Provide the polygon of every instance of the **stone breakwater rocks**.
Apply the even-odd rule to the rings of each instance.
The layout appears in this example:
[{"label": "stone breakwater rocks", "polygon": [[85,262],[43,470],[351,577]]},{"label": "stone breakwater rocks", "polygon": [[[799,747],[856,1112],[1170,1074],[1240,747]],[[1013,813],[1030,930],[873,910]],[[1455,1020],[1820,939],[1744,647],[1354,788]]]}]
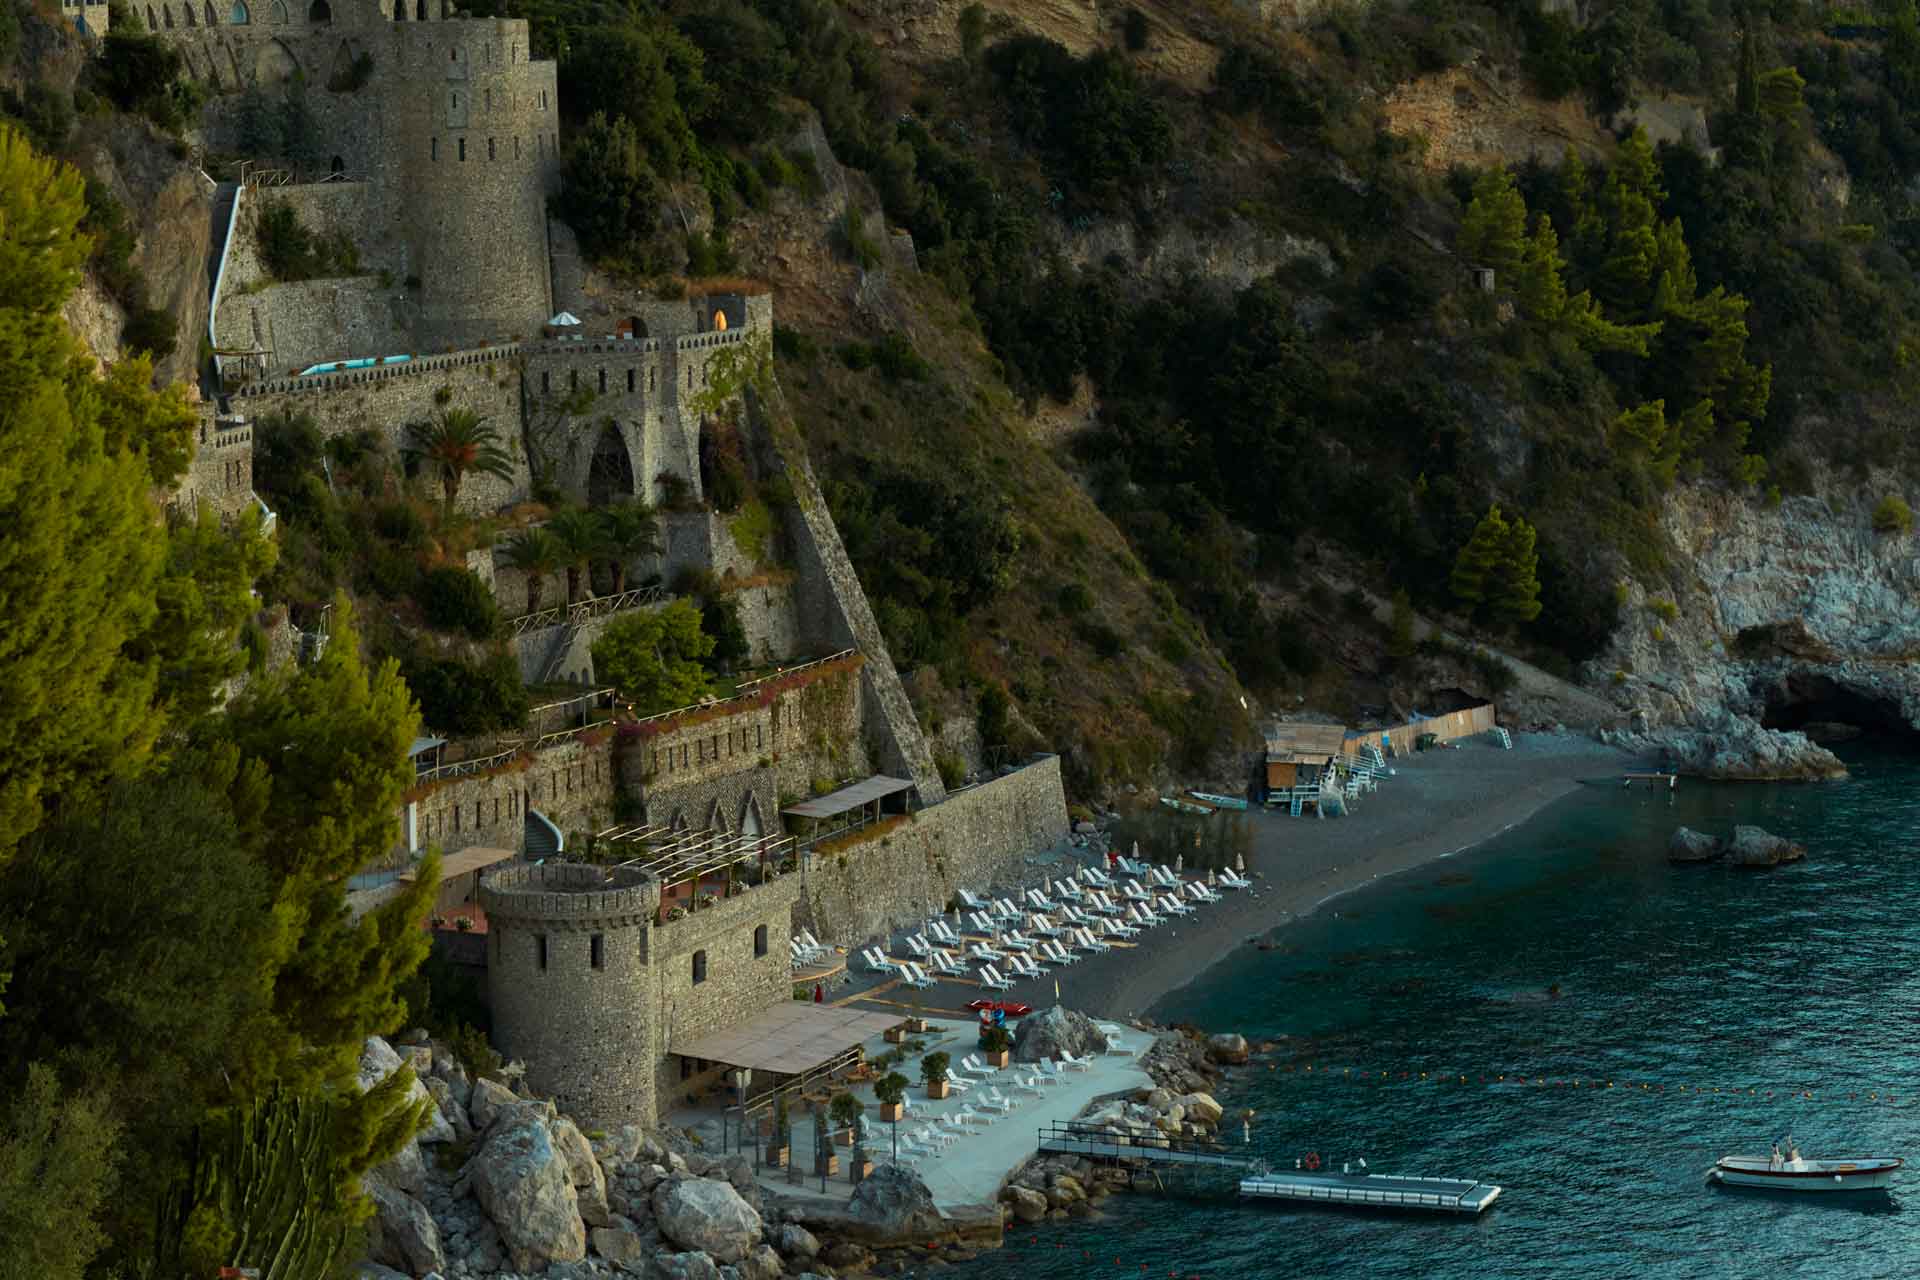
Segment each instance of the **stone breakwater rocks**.
[{"label": "stone breakwater rocks", "polygon": [[1092,1019],[1083,1014],[1056,1005],[1021,1020],[1015,1034],[1012,1050],[1012,1058],[1017,1062],[1032,1063],[1056,1059],[1066,1052],[1082,1058],[1104,1055],[1109,1047],[1107,1037]]},{"label": "stone breakwater rocks", "polygon": [[1743,868],[1764,869],[1804,859],[1806,850],[1804,846],[1750,825],[1736,825],[1731,836],[1723,840],[1682,826],[1671,834],[1668,846],[1668,860],[1673,863],[1698,864],[1725,859],[1729,865]]},{"label": "stone breakwater rocks", "polygon": [[367,1087],[404,1064],[434,1086],[423,1093],[454,1140],[423,1150],[420,1138],[362,1180],[374,1208],[361,1275],[369,1280],[438,1276],[445,1280],[513,1280],[532,1275],[578,1280],[632,1276],[652,1280],[774,1280],[841,1275],[876,1265],[889,1275],[929,1261],[971,1260],[978,1246],[999,1244],[999,1211],[988,1204],[971,1218],[938,1210],[927,1187],[911,1171],[883,1164],[844,1207],[776,1206],[763,1197],[748,1158],[706,1156],[684,1135],[632,1126],[588,1134],[546,1101],[519,1094],[497,1079],[472,1078],[447,1047],[418,1034],[397,1050],[383,1040],[369,1041],[361,1066]]},{"label": "stone breakwater rocks", "polygon": [[[1142,1057],[1141,1065],[1155,1084],[1126,1098],[1110,1098],[1092,1103],[1077,1119],[1077,1123],[1103,1130],[1122,1146],[1166,1146],[1171,1140],[1198,1141],[1218,1140],[1225,1109],[1213,1094],[1224,1077],[1223,1065],[1248,1063],[1255,1049],[1239,1034],[1206,1035],[1188,1026],[1161,1033]],[[1132,1189],[1134,1173],[1124,1165],[1097,1163],[1077,1156],[1037,1155],[1008,1176],[999,1195],[1003,1217],[1010,1225],[1096,1216],[1100,1203],[1114,1191]]]},{"label": "stone breakwater rocks", "polygon": [[1645,733],[1604,729],[1597,735],[1602,742],[1641,755],[1657,756],[1667,770],[1714,780],[1741,781],[1823,781],[1847,777],[1846,767],[1833,753],[1800,733],[1768,730],[1752,719],[1721,710],[1705,717],[1705,724],[1658,728]]}]

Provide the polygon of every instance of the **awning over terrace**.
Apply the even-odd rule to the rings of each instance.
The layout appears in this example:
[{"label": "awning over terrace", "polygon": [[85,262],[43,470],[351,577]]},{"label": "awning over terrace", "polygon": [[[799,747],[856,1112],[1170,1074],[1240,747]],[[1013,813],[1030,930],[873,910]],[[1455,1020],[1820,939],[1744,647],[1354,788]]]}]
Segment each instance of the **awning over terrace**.
[{"label": "awning over terrace", "polygon": [[902,1016],[799,1002],[785,1002],[736,1027],[670,1045],[669,1051],[677,1056],[786,1075],[800,1075],[815,1069],[902,1022]]},{"label": "awning over terrace", "polygon": [[783,808],[781,813],[790,816],[824,820],[876,804],[892,796],[911,790],[914,784],[910,781],[883,775],[876,775],[822,796]]}]

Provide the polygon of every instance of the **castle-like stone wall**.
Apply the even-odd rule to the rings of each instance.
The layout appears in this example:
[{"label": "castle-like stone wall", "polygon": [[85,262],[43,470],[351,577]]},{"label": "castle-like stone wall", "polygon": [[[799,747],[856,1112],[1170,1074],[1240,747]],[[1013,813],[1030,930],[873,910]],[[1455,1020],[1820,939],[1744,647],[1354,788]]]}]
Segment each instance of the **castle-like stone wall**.
[{"label": "castle-like stone wall", "polygon": [[203,407],[196,429],[193,458],[188,472],[170,501],[184,513],[204,504],[224,517],[236,515],[253,504],[252,481],[253,433],[251,425],[238,418],[219,418]]},{"label": "castle-like stone wall", "polygon": [[1069,827],[1058,756],[1044,755],[1010,774],[950,794],[942,803],[919,811],[879,835],[838,852],[814,853],[802,860],[802,894],[795,921],[824,940],[853,946],[942,912],[961,887],[977,890],[1018,877],[1028,855],[1056,844],[1067,835]]},{"label": "castle-like stone wall", "polygon": [[494,1042],[504,1055],[527,1063],[527,1083],[536,1093],[550,1096],[588,1128],[655,1122],[654,1088],[659,1056],[659,1031],[653,1019],[657,978],[649,962],[649,931],[659,900],[658,882],[640,873],[582,865],[515,866],[483,876],[479,900],[488,917],[487,967]]},{"label": "castle-like stone wall", "polygon": [[[751,888],[684,917],[655,926],[650,944],[657,988],[657,1024],[663,1031],[653,1093],[662,1108],[671,1107],[708,1076],[687,1066],[684,1080],[679,1057],[671,1056],[703,1035],[735,1026],[792,998],[791,958],[788,943],[792,935],[794,908],[801,888],[797,877],[788,875]],[[695,983],[695,954],[699,954],[703,979]],[[764,927],[764,951],[756,955],[760,929]]]}]

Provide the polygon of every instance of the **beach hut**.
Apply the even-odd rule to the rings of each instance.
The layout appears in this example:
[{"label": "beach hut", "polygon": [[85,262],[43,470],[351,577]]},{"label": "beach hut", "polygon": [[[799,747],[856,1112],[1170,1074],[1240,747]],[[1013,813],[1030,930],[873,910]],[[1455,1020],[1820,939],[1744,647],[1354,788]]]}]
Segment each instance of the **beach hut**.
[{"label": "beach hut", "polygon": [[1312,723],[1276,723],[1266,729],[1266,781],[1269,792],[1286,791],[1302,786],[1317,786],[1338,757],[1343,753],[1347,731],[1344,726]]}]

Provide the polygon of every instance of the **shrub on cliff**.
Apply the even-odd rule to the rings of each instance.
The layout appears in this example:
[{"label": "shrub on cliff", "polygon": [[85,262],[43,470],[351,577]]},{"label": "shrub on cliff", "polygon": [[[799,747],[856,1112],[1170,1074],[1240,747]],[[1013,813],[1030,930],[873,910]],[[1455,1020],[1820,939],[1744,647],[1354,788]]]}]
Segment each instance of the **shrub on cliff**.
[{"label": "shrub on cliff", "polygon": [[1896,533],[1904,535],[1912,532],[1914,521],[1912,510],[1904,500],[1896,495],[1888,495],[1881,500],[1872,513],[1872,527],[1878,533]]},{"label": "shrub on cliff", "polygon": [[419,582],[418,599],[427,621],[438,629],[460,631],[477,640],[489,640],[499,628],[499,610],[492,593],[476,574],[464,568],[453,566],[440,566],[426,572]]},{"label": "shrub on cliff", "polygon": [[591,647],[596,674],[634,702],[637,711],[643,715],[690,705],[711,693],[711,684],[702,662],[713,654],[716,641],[702,629],[700,613],[690,601],[679,599],[662,610],[632,613],[615,620]]},{"label": "shrub on cliff", "polygon": [[649,254],[649,242],[655,230],[660,199],[658,180],[647,160],[636,127],[623,116],[610,120],[604,113],[595,113],[567,148],[561,190],[556,202],[557,213],[573,228],[585,253],[596,262],[619,269],[646,270]]}]

